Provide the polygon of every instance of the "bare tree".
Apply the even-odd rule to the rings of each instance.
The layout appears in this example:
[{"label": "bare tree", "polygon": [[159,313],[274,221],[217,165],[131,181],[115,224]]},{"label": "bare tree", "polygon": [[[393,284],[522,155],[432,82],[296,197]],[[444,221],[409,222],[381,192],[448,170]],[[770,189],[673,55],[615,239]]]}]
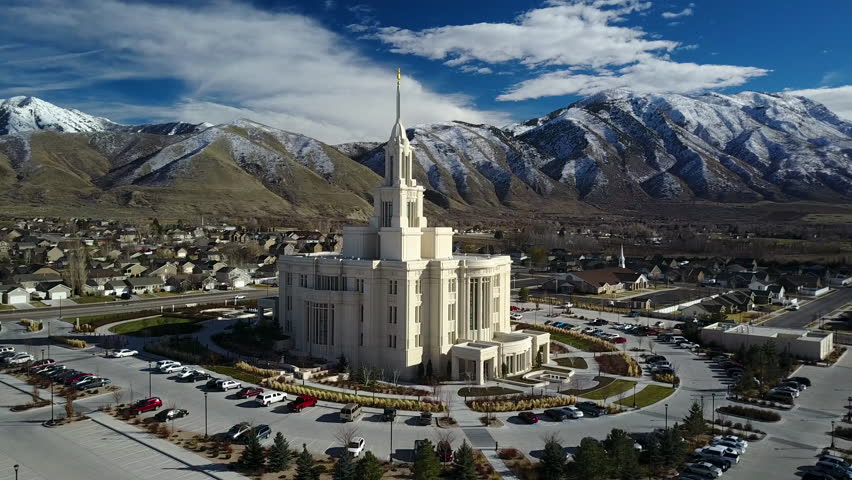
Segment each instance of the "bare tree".
[{"label": "bare tree", "polygon": [[68,262],[65,274],[65,279],[69,284],[69,286],[76,295],[82,295],[82,289],[87,279],[88,259],[87,249],[79,242],[74,242],[67,252]]},{"label": "bare tree", "polygon": [[335,438],[338,442],[343,448],[347,448],[354,438],[358,436],[358,429],[353,425],[344,425],[339,428],[335,434]]},{"label": "bare tree", "polygon": [[393,384],[396,386],[398,383],[399,378],[401,374],[401,373],[398,369],[394,369],[392,373]]},{"label": "bare tree", "polygon": [[369,386],[371,382],[371,378],[373,372],[371,368],[367,366],[362,366],[361,368],[362,380],[365,387]]},{"label": "bare tree", "polygon": [[448,429],[438,429],[437,434],[438,443],[445,442],[451,445],[455,438],[454,430]]},{"label": "bare tree", "polygon": [[445,418],[450,419],[452,418],[451,412],[452,407],[451,407],[454,396],[454,392],[450,390],[446,390],[442,392],[442,399],[445,405]]},{"label": "bare tree", "polygon": [[123,398],[124,394],[122,390],[118,389],[112,392],[112,397],[116,405],[120,404]]}]

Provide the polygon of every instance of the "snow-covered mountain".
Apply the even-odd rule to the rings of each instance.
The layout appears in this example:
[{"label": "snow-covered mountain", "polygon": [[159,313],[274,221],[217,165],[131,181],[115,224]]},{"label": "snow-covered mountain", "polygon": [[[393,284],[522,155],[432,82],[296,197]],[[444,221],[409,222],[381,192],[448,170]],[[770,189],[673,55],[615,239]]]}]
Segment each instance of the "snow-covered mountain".
[{"label": "snow-covered mountain", "polygon": [[[809,200],[852,203],[852,123],[840,119],[822,105],[802,97],[751,92],[728,95],[713,93],[693,95],[636,94],[622,89],[599,93],[542,117],[503,127],[447,122],[416,126],[406,131],[415,151],[415,177],[425,187],[429,208],[496,216],[510,212],[566,212],[586,204],[601,208],[650,207],[656,203],[697,199],[725,202]],[[147,208],[180,216],[189,211],[260,216],[276,214],[313,215],[364,219],[370,209],[371,193],[384,169],[383,143],[355,142],[332,147],[312,138],[243,119],[222,125],[176,123],[128,126],[58,107],[29,96],[3,101],[0,120],[0,146],[0,204],[67,205],[74,207],[117,205],[121,209]]]},{"label": "snow-covered mountain", "polygon": [[169,135],[179,135],[196,133],[213,125],[207,123],[197,124],[178,122],[160,124],[128,125],[119,124],[105,118],[93,116],[74,109],[66,109],[33,96],[17,96],[0,101],[0,135],[42,130],[69,133],[78,133],[112,131],[123,131]]}]

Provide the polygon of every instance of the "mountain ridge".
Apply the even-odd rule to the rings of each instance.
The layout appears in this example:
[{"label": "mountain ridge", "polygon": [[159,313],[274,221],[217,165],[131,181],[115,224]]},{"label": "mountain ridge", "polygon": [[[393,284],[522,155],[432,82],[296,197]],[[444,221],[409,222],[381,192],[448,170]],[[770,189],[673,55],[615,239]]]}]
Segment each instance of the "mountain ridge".
[{"label": "mountain ridge", "polygon": [[[537,118],[501,127],[453,121],[419,125],[406,130],[415,152],[414,176],[425,188],[431,213],[452,212],[499,215],[510,210],[543,212],[578,211],[590,206],[606,210],[696,199],[714,202],[812,201],[849,203],[852,198],[852,126],[815,101],[790,95],[747,92],[731,95],[708,93],[698,95],[646,94],[617,90],[596,94]],[[384,170],[383,142],[353,142],[332,146],[315,139],[245,119],[219,125],[178,122],[130,126],[53,105],[34,97],[15,97],[0,102],[0,132],[15,130],[0,137],[0,185],[6,187],[3,201],[35,208],[60,201],[78,208],[104,208],[121,212],[186,214],[307,215],[363,220],[371,214],[372,191]]]}]

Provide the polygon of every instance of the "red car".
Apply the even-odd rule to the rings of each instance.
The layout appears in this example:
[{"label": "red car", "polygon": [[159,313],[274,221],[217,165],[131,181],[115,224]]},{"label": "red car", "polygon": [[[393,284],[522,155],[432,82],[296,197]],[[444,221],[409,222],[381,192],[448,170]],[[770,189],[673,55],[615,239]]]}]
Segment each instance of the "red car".
[{"label": "red car", "polygon": [[162,400],[158,397],[151,397],[139,401],[131,407],[131,411],[137,414],[145,412],[159,409],[163,405]]},{"label": "red car", "polygon": [[243,399],[254,397],[260,394],[264,393],[264,389],[259,387],[245,387],[236,393],[236,397]]},{"label": "red car", "polygon": [[288,409],[295,412],[299,412],[303,409],[316,405],[318,400],[316,397],[305,395],[300,395],[288,404]]},{"label": "red car", "polygon": [[617,344],[626,343],[627,341],[628,340],[624,337],[615,337],[612,341],[612,342]]},{"label": "red car", "polygon": [[51,359],[42,359],[44,360],[39,360],[34,363],[30,366],[30,370],[34,370],[43,367],[50,365],[55,364],[55,360]]},{"label": "red car", "polygon": [[510,311],[519,311],[520,309],[520,307],[514,306],[510,306]]}]

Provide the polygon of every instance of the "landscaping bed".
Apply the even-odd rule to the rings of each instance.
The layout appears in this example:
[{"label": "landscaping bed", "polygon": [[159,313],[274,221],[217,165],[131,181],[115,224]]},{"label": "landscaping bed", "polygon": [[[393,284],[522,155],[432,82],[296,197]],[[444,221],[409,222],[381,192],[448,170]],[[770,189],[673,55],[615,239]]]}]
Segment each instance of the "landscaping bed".
[{"label": "landscaping bed", "polygon": [[768,422],[776,422],[781,420],[781,415],[776,412],[767,410],[737,405],[726,405],[717,408],[717,412],[720,414],[735,416],[757,421]]},{"label": "landscaping bed", "polygon": [[506,397],[495,400],[469,400],[465,403],[471,410],[479,412],[508,412],[548,408],[552,408],[573,405],[576,403],[576,397],[572,396],[554,396],[546,397],[523,394],[521,395]]},{"label": "landscaping bed", "polygon": [[144,345],[144,350],[159,355],[188,364],[196,364],[219,365],[227,363],[225,357],[217,353],[210,350],[192,337],[169,337]]},{"label": "landscaping bed", "polygon": [[265,377],[259,376],[231,366],[215,365],[203,365],[203,369],[233,378],[242,382],[258,385],[263,381]]},{"label": "landscaping bed", "polygon": [[396,408],[401,410],[416,411],[439,412],[444,411],[445,407],[444,403],[427,398],[419,401],[415,400],[359,395],[328,390],[310,386],[297,385],[297,384],[279,381],[275,379],[265,378],[261,385],[280,391],[296,395],[309,395],[317,397],[319,400],[345,404],[350,403],[356,403],[364,407],[381,408]]},{"label": "landscaping bed", "polygon": [[521,391],[514,389],[497,386],[490,386],[488,387],[467,387],[461,388],[458,392],[459,396],[468,397],[489,396],[522,394]]},{"label": "landscaping bed", "polygon": [[[644,388],[635,394],[635,402],[636,408],[640,408],[654,404],[666,398],[675,392],[675,388],[659,386],[660,385],[648,385]],[[618,404],[627,407],[632,407],[634,404],[634,396],[631,395],[616,402]]]},{"label": "landscaping bed", "polygon": [[60,336],[50,336],[49,340],[54,342],[59,343],[71,348],[80,349],[87,348],[88,344],[85,340]]},{"label": "landscaping bed", "polygon": [[373,392],[383,394],[388,394],[410,396],[426,396],[431,395],[429,391],[419,388],[398,385],[377,381],[372,381],[367,384],[354,380],[323,381],[321,378],[318,382],[327,385],[350,390],[366,392]]},{"label": "landscaping bed", "polygon": [[565,367],[579,369],[587,369],[588,365],[585,359],[581,357],[565,357],[553,360],[559,365]]},{"label": "landscaping bed", "polygon": [[852,441],[852,428],[839,426],[841,427],[835,427],[834,434],[836,436],[843,439]]},{"label": "landscaping bed", "polygon": [[108,330],[111,332],[117,334],[141,337],[156,337],[168,335],[185,335],[195,333],[202,328],[199,320],[190,318],[182,317],[161,316],[157,317],[147,318],[115,325]]},{"label": "landscaping bed", "polygon": [[750,397],[739,395],[730,395],[727,399],[733,402],[748,404],[757,405],[763,408],[770,408],[785,411],[787,411],[793,408],[792,403],[788,404]]},{"label": "landscaping bed", "polygon": [[617,379],[614,381],[609,383],[604,387],[593,390],[582,395],[585,398],[592,400],[606,400],[606,399],[623,393],[629,390],[635,386],[637,382],[621,379]]},{"label": "landscaping bed", "polygon": [[76,304],[84,304],[101,303],[112,302],[116,300],[115,297],[109,296],[84,296],[80,297],[77,297],[73,299]]},{"label": "landscaping bed", "polygon": [[599,383],[595,386],[583,389],[568,389],[559,392],[564,394],[580,396],[593,391],[605,387],[617,379],[611,377],[597,376],[592,379]]},{"label": "landscaping bed", "polygon": [[594,337],[573,331],[569,331],[551,326],[535,325],[520,323],[518,325],[519,329],[525,329],[541,331],[550,333],[551,339],[568,345],[583,351],[594,352],[614,352],[618,350],[616,346],[610,343]]},{"label": "landscaping bed", "polygon": [[289,338],[282,334],[279,328],[273,325],[260,325],[252,328],[247,322],[237,321],[229,333],[218,333],[211,338],[219,347],[242,356],[278,361],[281,356],[276,350],[276,342]]},{"label": "landscaping bed", "polygon": [[600,355],[595,358],[599,366],[600,372],[605,373],[622,376],[639,377],[642,372],[641,368],[633,358],[625,353],[619,353],[615,354]]}]

